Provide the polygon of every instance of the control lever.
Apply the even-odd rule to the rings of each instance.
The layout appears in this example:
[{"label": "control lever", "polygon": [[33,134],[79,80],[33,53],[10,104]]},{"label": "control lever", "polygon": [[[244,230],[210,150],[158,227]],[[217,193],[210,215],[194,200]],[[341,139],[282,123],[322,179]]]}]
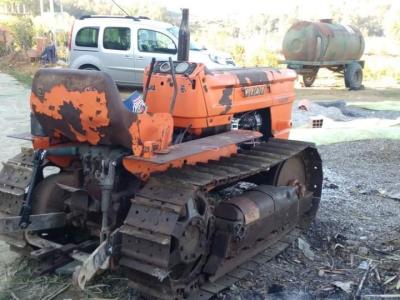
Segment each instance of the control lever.
[{"label": "control lever", "polygon": [[153,57],[150,64],[149,73],[147,78],[146,83],[144,90],[143,97],[143,102],[146,103],[146,100],[150,83],[153,72],[156,59]]},{"label": "control lever", "polygon": [[173,95],[171,101],[169,112],[171,114],[172,114],[174,109],[176,100],[178,87],[177,86],[175,70],[173,62],[171,57],[169,57],[170,71],[171,73],[174,90]]}]

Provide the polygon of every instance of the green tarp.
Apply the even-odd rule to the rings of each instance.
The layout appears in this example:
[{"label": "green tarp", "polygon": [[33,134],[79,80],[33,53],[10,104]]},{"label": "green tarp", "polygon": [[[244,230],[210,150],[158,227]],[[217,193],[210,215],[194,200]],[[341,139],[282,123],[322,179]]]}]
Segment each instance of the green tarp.
[{"label": "green tarp", "polygon": [[371,101],[365,102],[348,102],[346,106],[350,106],[362,108],[373,110],[395,111],[400,111],[400,98],[399,101],[381,101],[375,102]]},{"label": "green tarp", "polygon": [[290,139],[313,142],[317,144],[328,144],[347,141],[381,138],[392,139],[400,139],[400,119],[395,120],[377,119],[359,119],[347,122],[336,122],[327,118],[324,118],[324,124],[323,128],[306,128],[304,127],[291,129]]}]

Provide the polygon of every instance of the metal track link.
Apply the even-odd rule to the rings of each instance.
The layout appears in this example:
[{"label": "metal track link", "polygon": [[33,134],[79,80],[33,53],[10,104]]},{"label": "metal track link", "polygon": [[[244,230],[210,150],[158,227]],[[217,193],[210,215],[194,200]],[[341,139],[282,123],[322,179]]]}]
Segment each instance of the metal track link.
[{"label": "metal track link", "polygon": [[[21,207],[14,204],[18,203],[12,203],[12,200],[19,200],[23,198],[26,189],[30,183],[33,165],[33,153],[32,149],[25,149],[24,147],[20,153],[3,164],[3,168],[0,172],[0,196],[2,200],[1,202],[0,211],[10,214],[15,214],[13,208],[19,209]],[[10,198],[14,198],[8,201],[6,201]]]},{"label": "metal track link", "polygon": [[[232,184],[259,173],[268,171],[283,161],[304,151],[312,153],[315,149],[313,144],[301,142],[274,139],[270,139],[268,142],[257,145],[249,150],[240,150],[238,154],[215,161],[186,166],[180,169],[171,169],[161,174],[151,177],[144,187],[132,201],[132,206],[121,230],[122,236],[122,256],[120,263],[125,269],[132,270],[132,274],[145,273],[160,280],[158,285],[162,285],[162,280],[168,276],[169,253],[173,236],[174,227],[188,200],[195,197],[196,193],[208,191],[227,184]],[[291,244],[299,234],[300,230],[296,228],[281,238],[273,241],[274,243],[259,254],[254,256],[233,270],[230,270],[225,274],[200,286],[196,292],[191,293],[189,299],[208,299],[247,275],[258,268],[262,264],[273,258]],[[130,280],[130,285],[154,296],[167,299],[172,295],[164,296],[162,288],[158,294],[147,285],[136,281],[134,276]],[[312,169],[317,173],[320,166],[318,162]]]},{"label": "metal track link", "polygon": [[231,286],[248,275],[258,270],[261,265],[266,263],[271,260],[286,249],[288,247],[300,236],[301,231],[297,228],[295,228],[283,238],[265,250],[261,253],[255,256],[232,271],[231,271],[218,279],[214,282],[208,282],[199,288],[201,289],[192,295],[191,295],[190,299],[196,300],[209,299],[225,289],[229,288]]},{"label": "metal track link", "polygon": [[[33,150],[28,148],[22,148],[20,153],[3,164],[3,166],[0,172],[0,216],[3,217],[18,216],[23,202],[25,193],[30,183],[33,170]],[[26,245],[26,241],[24,240],[22,232],[16,232],[14,233],[4,233],[0,234],[0,239],[18,248],[18,249],[22,248]]]}]

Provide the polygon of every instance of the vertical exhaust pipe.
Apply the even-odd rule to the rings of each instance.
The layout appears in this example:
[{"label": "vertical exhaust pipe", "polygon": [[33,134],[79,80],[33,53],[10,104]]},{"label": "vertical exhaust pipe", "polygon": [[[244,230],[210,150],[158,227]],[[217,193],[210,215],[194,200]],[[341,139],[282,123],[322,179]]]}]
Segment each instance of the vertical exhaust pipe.
[{"label": "vertical exhaust pipe", "polygon": [[189,9],[185,8],[183,9],[182,10],[182,18],[179,31],[178,46],[178,53],[177,60],[180,61],[188,61],[189,59],[190,36],[189,25]]}]

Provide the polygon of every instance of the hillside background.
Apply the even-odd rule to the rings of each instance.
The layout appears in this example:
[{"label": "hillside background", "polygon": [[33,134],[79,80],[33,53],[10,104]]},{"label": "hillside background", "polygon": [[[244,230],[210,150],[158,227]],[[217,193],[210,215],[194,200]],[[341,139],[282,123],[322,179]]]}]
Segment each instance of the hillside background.
[{"label": "hillside background", "polygon": [[242,1],[186,1],[172,0],[168,1],[92,0],[0,0],[0,28],[8,28],[14,36],[13,44],[9,46],[0,45],[0,55],[33,47],[37,38],[50,30],[56,33],[59,57],[65,60],[68,55],[66,47],[69,32],[75,19],[87,14],[119,15],[124,14],[116,3],[131,15],[138,15],[179,25],[181,7],[188,7],[190,11],[190,26],[192,38],[209,49],[224,51],[230,53],[238,64],[242,66],[278,65],[278,60],[283,58],[281,54],[281,45],[285,32],[297,20],[317,20],[321,18],[332,18],[335,22],[354,25],[362,31],[366,40],[366,49],[364,58],[367,62],[364,74],[366,79],[389,78],[400,82],[400,1],[390,0],[375,1],[371,0],[346,1],[340,0],[310,1],[304,0],[258,1],[254,0]]}]

